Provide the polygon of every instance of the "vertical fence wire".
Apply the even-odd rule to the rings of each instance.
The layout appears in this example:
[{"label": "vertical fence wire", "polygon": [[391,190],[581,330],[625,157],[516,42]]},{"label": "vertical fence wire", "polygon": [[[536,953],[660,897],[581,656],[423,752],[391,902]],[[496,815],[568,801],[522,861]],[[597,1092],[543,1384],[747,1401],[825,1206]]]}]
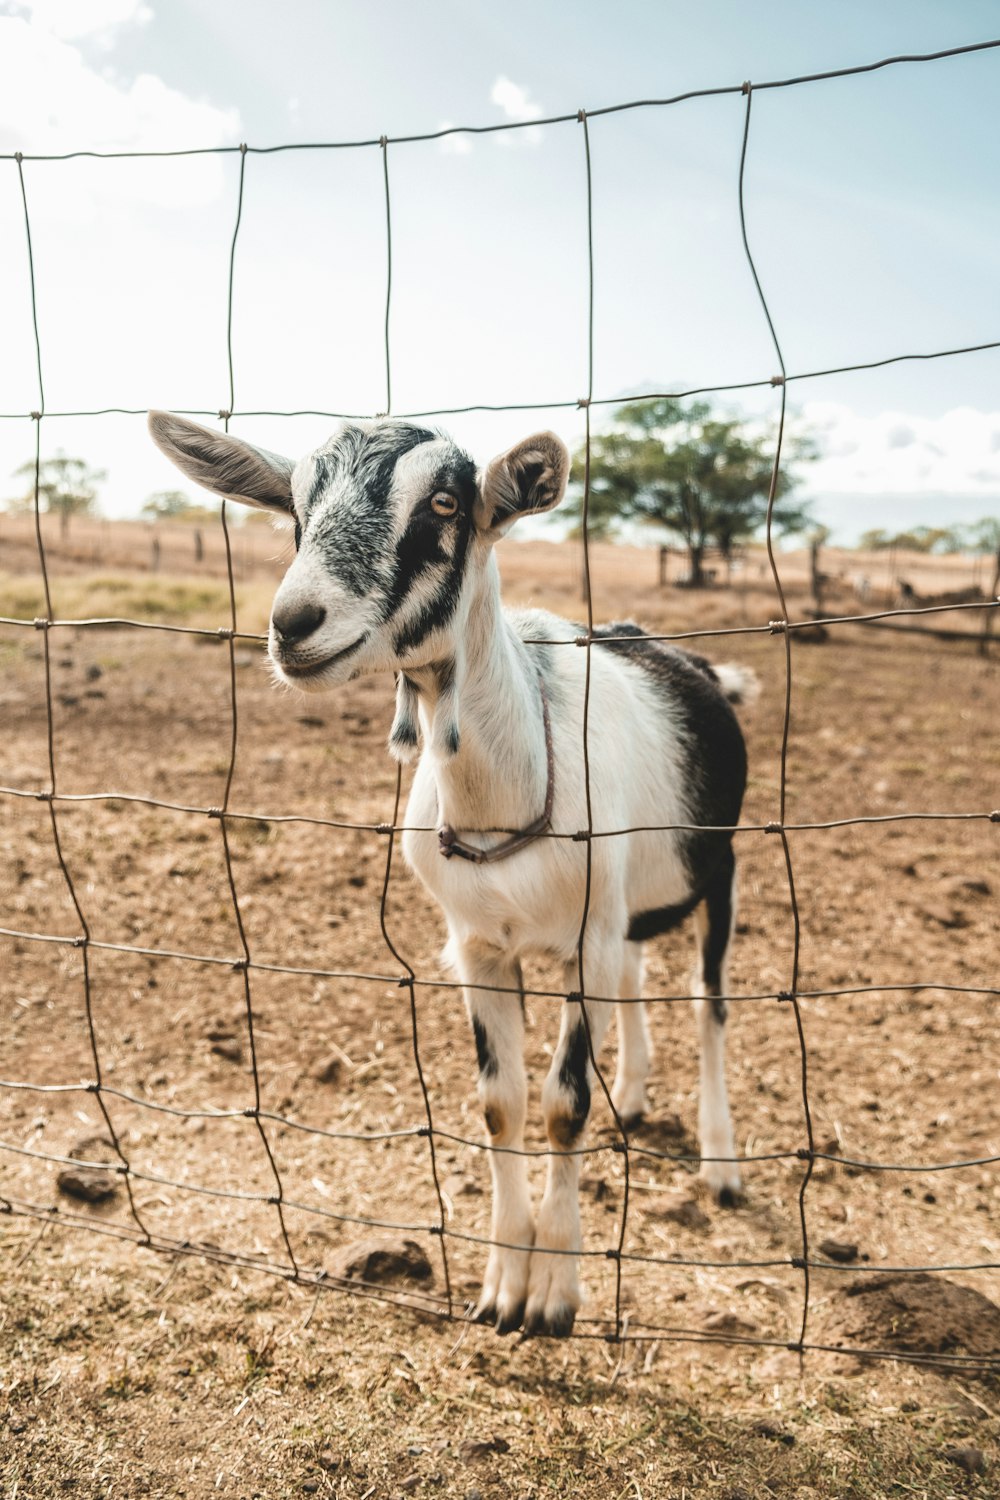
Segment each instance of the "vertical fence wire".
[{"label": "vertical fence wire", "polygon": [[781,841],[787,881],[793,937],[789,989],[781,998],[792,1006],[798,1038],[801,1088],[808,1153],[800,1184],[798,1203],[802,1249],[803,1303],[797,1347],[801,1357],[808,1321],[810,1298],[810,1270],[806,1194],[814,1168],[814,1137],[808,1087],[808,1057],[798,991],[801,925],[790,847],[786,827],[788,756],[791,721],[793,679],[790,635],[787,626],[789,615],[784,588],[774,548],[773,529],[774,509],[781,477],[781,458],[786,414],[787,386],[784,359],[747,237],[744,186],[753,90],[749,81],[744,84],[746,100],[738,182],[740,224],[743,247],[780,368],[780,411],[767,501],[766,524],[766,546],[769,565],[780,609],[779,627],[784,646],[784,695],[779,770],[779,820],[777,828]]},{"label": "vertical fence wire", "polygon": [[[280,1233],[293,1275],[298,1274],[298,1265],[288,1230],[284,1209],[284,1189],[280,1170],[262,1118],[262,1101],[250,975],[251,955],[235,878],[227,821],[231,792],[237,764],[239,720],[235,650],[237,625],[237,613],[232,546],[227,515],[227,502],[222,500],[220,515],[224,543],[230,626],[227,632],[229,686],[230,747],[222,805],[217,811],[227,883],[243,959],[235,965],[242,977],[244,1008],[253,1087],[254,1104],[246,1113],[252,1118],[264,1151],[275,1189],[269,1200],[275,1208]],[[236,215],[230,247],[227,299],[227,357],[229,377],[229,407],[220,414],[227,434],[235,399],[232,334],[236,251],[243,210],[246,160],[246,145],[241,146]]]},{"label": "vertical fence wire", "polygon": [[[388,830],[384,875],[379,906],[379,922],[383,940],[393,957],[406,971],[406,976],[397,982],[407,991],[409,1010],[411,1047],[426,1123],[421,1133],[427,1138],[430,1168],[439,1221],[431,1229],[438,1237],[449,1317],[453,1312],[453,1293],[446,1239],[447,1215],[439,1175],[432,1105],[420,1054],[419,1022],[416,995],[416,971],[398,949],[389,932],[387,906],[392,873],[395,840],[402,794],[402,765],[397,761],[393,810]],[[390,320],[392,285],[392,225],[387,138],[382,136],[379,143],[382,157],[386,230],[386,280],[384,330],[386,417],[391,416],[391,361]]]},{"label": "vertical fence wire", "polygon": [[593,874],[593,842],[594,826],[590,758],[590,717],[594,620],[589,537],[589,515],[591,491],[591,404],[594,374],[594,278],[592,165],[587,111],[581,108],[578,115],[583,135],[586,182],[587,315],[587,390],[580,402],[585,414],[584,472],[581,520],[584,588],[587,630],[582,642],[585,653],[584,694],[582,716],[582,744],[587,827],[578,833],[585,849],[585,876],[582,913],[577,946],[577,966],[580,1013],[586,1036],[588,1057],[614,1122],[623,1163],[622,1207],[617,1246],[605,1252],[615,1266],[614,1337],[619,1340],[622,1330],[622,1256],[626,1239],[630,1189],[630,1163],[628,1134],[598,1059],[587,1008],[585,969],[587,929],[591,914]]},{"label": "vertical fence wire", "polygon": [[64,851],[56,802],[58,788],[51,664],[50,630],[53,616],[49,574],[40,516],[41,500],[41,427],[44,415],[44,389],[33,251],[28,203],[22,157],[18,155],[17,164],[26,238],[32,318],[40,406],[32,415],[35,432],[33,492],[34,529],[45,602],[45,618],[34,622],[42,632],[46,715],[46,736],[50,787],[39,798],[47,803],[54,850],[66,891],[80,925],[81,935],[73,941],[80,951],[82,988],[87,1036],[95,1076],[90,1088],[104,1122],[123,1177],[130,1213],[144,1240],[148,1242],[150,1236],[137,1208],[132,1187],[130,1162],[126,1156],[103,1094],[103,1069],[94,1015],[89,952],[91,934]]}]

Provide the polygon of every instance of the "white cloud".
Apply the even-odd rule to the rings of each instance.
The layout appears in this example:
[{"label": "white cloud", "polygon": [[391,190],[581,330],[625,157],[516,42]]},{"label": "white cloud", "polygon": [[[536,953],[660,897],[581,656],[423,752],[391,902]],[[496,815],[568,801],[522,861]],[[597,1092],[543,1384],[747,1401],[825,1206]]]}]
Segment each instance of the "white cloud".
[{"label": "white cloud", "polygon": [[123,24],[146,24],[152,19],[153,11],[143,0],[8,0],[8,14],[25,15],[34,26],[64,40],[71,40],[106,32]]},{"label": "white cloud", "polygon": [[[509,120],[522,123],[539,119],[543,113],[541,106],[531,100],[526,89],[501,74],[496,80],[491,90],[490,101],[500,107]],[[498,142],[507,145],[526,142],[537,146],[544,134],[538,127],[530,127],[516,132],[503,132],[496,137]]]},{"label": "white cloud", "polygon": [[938,493],[969,496],[996,491],[998,479],[995,439],[1000,423],[1000,414],[961,406],[934,418],[890,411],[862,417],[844,405],[809,401],[802,409],[801,429],[816,436],[822,456],[803,470],[803,478],[812,492],[905,494]]},{"label": "white cloud", "polygon": [[[188,149],[238,143],[239,112],[190,98],[154,74],[142,73],[128,83],[96,70],[77,47],[39,21],[0,15],[0,150],[30,154],[56,154],[74,150],[127,151]],[[147,163],[122,164],[114,185],[119,195],[127,186],[137,202],[177,206],[209,202],[222,190],[223,172],[218,160],[208,156],[187,161],[182,172],[159,170]],[[63,178],[59,190],[67,195],[61,218],[86,223],[99,210],[92,190],[74,192],[71,179]],[[141,19],[142,7],[130,0],[83,0],[81,7],[95,24],[115,14]]]}]

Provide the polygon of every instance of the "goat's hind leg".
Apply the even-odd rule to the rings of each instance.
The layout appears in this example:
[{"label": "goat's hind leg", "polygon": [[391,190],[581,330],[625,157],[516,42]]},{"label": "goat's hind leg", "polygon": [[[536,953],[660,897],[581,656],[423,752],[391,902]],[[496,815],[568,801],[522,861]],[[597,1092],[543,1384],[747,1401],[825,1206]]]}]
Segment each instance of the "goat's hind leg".
[{"label": "goat's hind leg", "polygon": [[619,991],[622,1001],[617,1008],[618,1050],[616,1074],[611,1096],[620,1119],[626,1127],[635,1126],[648,1111],[646,1085],[650,1069],[651,1051],[645,1005],[641,1001],[643,974],[643,948],[640,942],[626,941],[624,945],[623,973]]},{"label": "goat's hind leg", "polygon": [[727,956],[735,915],[735,862],[730,848],[706,891],[705,899],[695,911],[698,958],[694,982],[695,1008],[700,1044],[699,1140],[702,1160],[701,1175],[722,1204],[732,1205],[741,1189],[725,1076],[725,1043],[727,1016]]},{"label": "goat's hind leg", "polygon": [[489,1157],[493,1188],[491,1246],[476,1315],[480,1321],[494,1323],[499,1333],[507,1333],[521,1326],[526,1301],[534,1226],[523,1147],[528,1085],[524,1064],[524,1020],[520,970],[516,961],[494,949],[470,943],[452,950],[455,964],[465,988],[466,1001],[474,1033],[479,1070],[478,1089],[490,1148]]}]

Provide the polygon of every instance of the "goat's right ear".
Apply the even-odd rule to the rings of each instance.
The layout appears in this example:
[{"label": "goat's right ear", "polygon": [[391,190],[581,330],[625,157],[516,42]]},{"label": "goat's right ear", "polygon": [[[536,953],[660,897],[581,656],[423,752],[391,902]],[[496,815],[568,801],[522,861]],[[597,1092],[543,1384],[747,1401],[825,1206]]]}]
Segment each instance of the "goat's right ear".
[{"label": "goat's right ear", "polygon": [[210,430],[186,419],[166,412],[150,411],[148,418],[149,431],[155,443],[189,479],[219,495],[274,512],[293,514],[291,476],[294,466],[291,460],[258,448],[230,435]]}]

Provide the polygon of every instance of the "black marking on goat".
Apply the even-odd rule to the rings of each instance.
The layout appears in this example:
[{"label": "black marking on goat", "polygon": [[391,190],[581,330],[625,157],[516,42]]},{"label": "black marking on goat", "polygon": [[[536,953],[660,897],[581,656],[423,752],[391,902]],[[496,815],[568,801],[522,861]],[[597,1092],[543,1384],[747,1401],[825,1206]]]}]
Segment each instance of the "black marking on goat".
[{"label": "black marking on goat", "polygon": [[456,755],[459,751],[461,742],[460,735],[457,725],[453,724],[449,726],[446,739],[446,747],[451,755]]},{"label": "black marking on goat", "polygon": [[[617,622],[594,629],[594,643],[614,651],[645,673],[679,719],[688,794],[689,822],[710,828],[737,824],[746,780],[746,751],[738,720],[723,692],[713,668],[705,658],[647,638],[644,631],[630,622]],[[693,893],[703,894],[731,846],[731,833],[696,830],[680,835]],[[697,900],[678,915],[677,922],[692,909]],[[623,640],[603,640],[608,636],[628,637]],[[673,908],[663,908],[665,921]]]},{"label": "black marking on goat", "polygon": [[[394,637],[394,648],[400,656],[415,648],[433,631],[446,625],[454,613],[461,591],[466,557],[473,527],[471,511],[476,494],[475,468],[471,460],[457,448],[437,472],[431,492],[446,490],[459,498],[459,508],[454,518],[443,522],[430,508],[428,499],[414,508],[406,531],[397,544],[394,576],[386,606],[386,616],[391,619],[401,609],[417,580],[435,566],[440,566],[441,574],[429,599],[425,600],[414,618],[401,625]],[[441,546],[446,527],[455,538],[450,554]]]},{"label": "black marking on goat", "polygon": [[[435,440],[439,436],[429,429],[402,422],[387,422],[367,430],[356,427],[345,427],[330,448],[316,458],[316,474],[306,505],[307,521],[316,512],[309,540],[319,548],[325,567],[359,598],[371,593],[373,587],[384,586],[386,580],[385,555],[386,533],[392,522],[392,512],[388,502],[397,462],[418,445]],[[324,492],[334,491],[334,505],[322,504]]]},{"label": "black marking on goat", "polygon": [[497,1076],[499,1069],[498,1061],[485,1027],[479,1017],[473,1016],[472,1023],[478,1063],[480,1074],[483,1078],[491,1079]]},{"label": "black marking on goat", "polygon": [[294,541],[296,553],[300,549],[303,533],[302,526],[297,516],[294,522]]},{"label": "black marking on goat", "polygon": [[[705,892],[707,928],[702,945],[702,965],[705,988],[709,995],[716,997],[713,1007],[717,1021],[724,1022],[726,1018],[725,1002],[720,997],[722,985],[722,969],[729,944],[732,924],[732,889],[735,861],[730,848],[714,874]],[[721,1016],[715,1007],[721,1005]]]},{"label": "black marking on goat", "polygon": [[640,942],[671,932],[681,925],[700,903],[703,894],[699,891],[685,902],[652,909],[634,914],[630,918],[626,934],[628,940]]},{"label": "black marking on goat", "polygon": [[393,725],[390,740],[392,744],[402,747],[415,748],[418,743],[418,734],[417,727],[408,715],[397,715]]},{"label": "black marking on goat", "polygon": [[561,1145],[569,1147],[577,1139],[585,1126],[591,1106],[591,1092],[588,1078],[589,1046],[586,1026],[581,1019],[568,1036],[559,1074],[559,1084],[568,1098],[568,1111],[549,1123]]},{"label": "black marking on goat", "polygon": [[456,669],[456,663],[454,657],[448,657],[433,665],[436,676],[439,695],[451,690],[454,684]]}]

